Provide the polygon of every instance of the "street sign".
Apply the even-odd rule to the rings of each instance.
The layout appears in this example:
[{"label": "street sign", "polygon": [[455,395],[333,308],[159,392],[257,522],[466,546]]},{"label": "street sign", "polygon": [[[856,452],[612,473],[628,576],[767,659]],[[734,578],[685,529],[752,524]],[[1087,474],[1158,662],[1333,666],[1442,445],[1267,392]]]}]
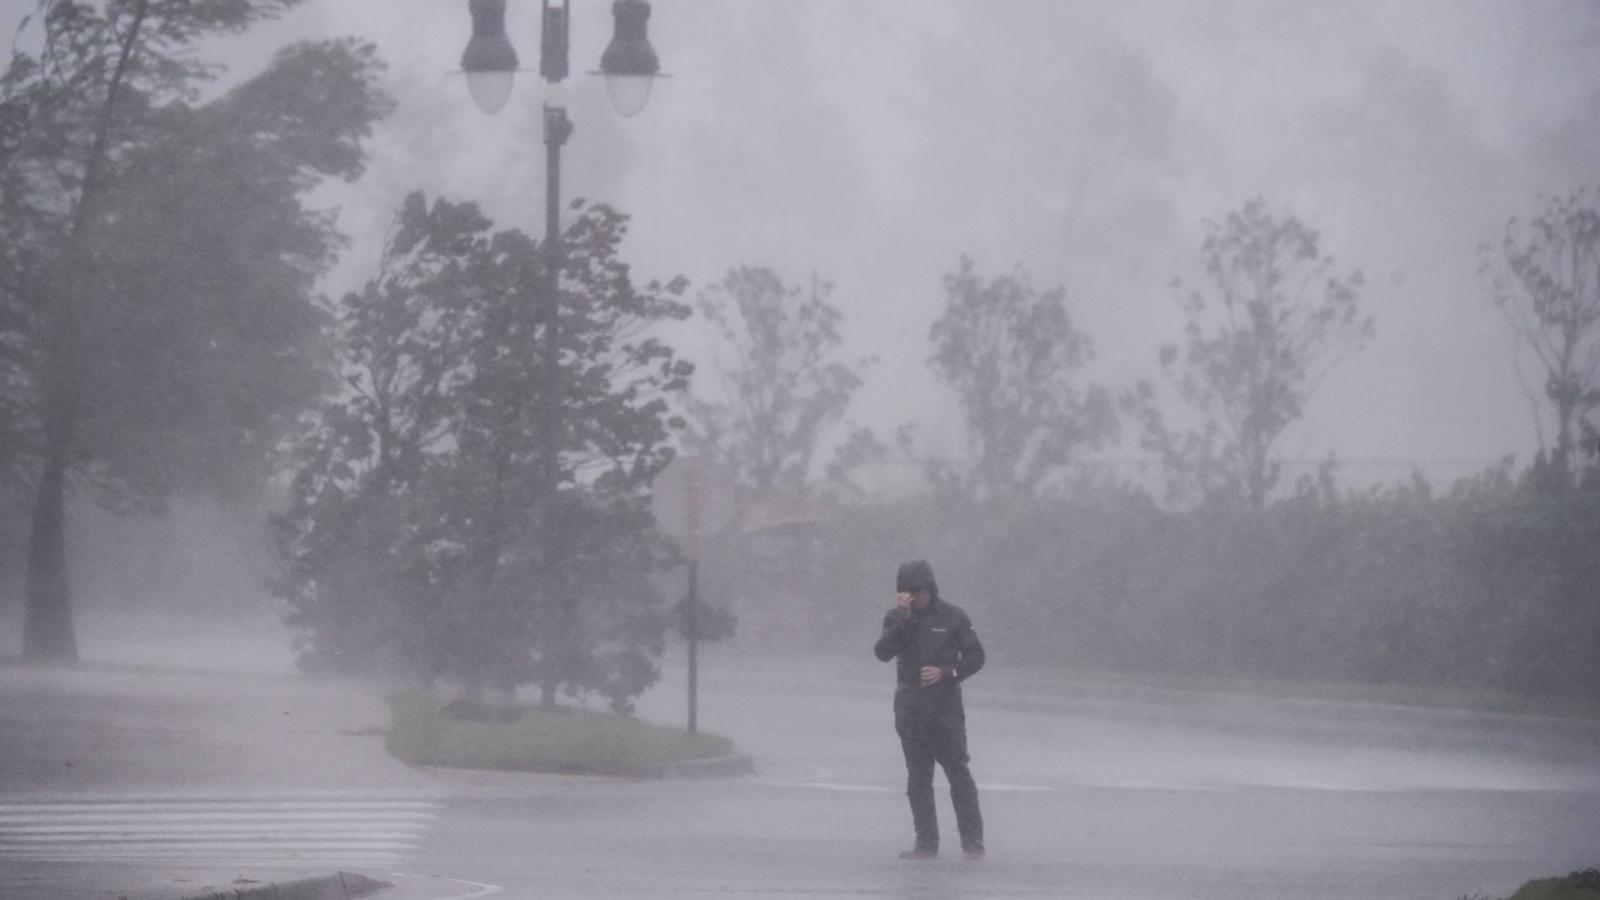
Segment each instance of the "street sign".
[{"label": "street sign", "polygon": [[710,459],[691,455],[679,455],[658,473],[652,483],[652,510],[660,528],[677,541],[689,559],[699,559],[699,537],[719,532],[732,520],[735,510],[735,485],[732,473]]}]

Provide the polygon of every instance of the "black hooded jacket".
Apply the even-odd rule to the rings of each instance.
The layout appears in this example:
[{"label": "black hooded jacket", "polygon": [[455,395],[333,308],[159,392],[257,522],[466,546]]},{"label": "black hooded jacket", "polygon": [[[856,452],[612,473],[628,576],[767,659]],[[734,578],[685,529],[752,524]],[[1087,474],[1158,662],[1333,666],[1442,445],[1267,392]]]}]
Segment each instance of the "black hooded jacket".
[{"label": "black hooded jacket", "polygon": [[[873,649],[878,660],[886,662],[897,657],[896,708],[910,701],[919,700],[936,704],[960,701],[960,683],[978,672],[985,663],[985,653],[968,616],[959,606],[940,600],[935,593],[926,607],[918,611],[890,610],[885,616],[881,635]],[[925,665],[943,668],[943,679],[928,687],[921,687],[920,671]]]}]

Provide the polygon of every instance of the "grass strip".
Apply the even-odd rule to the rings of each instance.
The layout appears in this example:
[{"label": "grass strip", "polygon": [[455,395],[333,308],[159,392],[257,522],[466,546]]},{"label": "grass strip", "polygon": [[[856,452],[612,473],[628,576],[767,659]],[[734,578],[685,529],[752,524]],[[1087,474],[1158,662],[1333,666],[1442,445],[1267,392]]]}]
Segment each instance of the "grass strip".
[{"label": "grass strip", "polygon": [[390,695],[391,726],[386,745],[391,755],[410,764],[539,772],[648,777],[675,763],[726,756],[735,752],[733,742],[726,737],[651,724],[611,713],[561,707],[555,709],[527,708],[509,722],[489,722],[453,719],[444,714],[444,702],[429,693],[410,691]]}]

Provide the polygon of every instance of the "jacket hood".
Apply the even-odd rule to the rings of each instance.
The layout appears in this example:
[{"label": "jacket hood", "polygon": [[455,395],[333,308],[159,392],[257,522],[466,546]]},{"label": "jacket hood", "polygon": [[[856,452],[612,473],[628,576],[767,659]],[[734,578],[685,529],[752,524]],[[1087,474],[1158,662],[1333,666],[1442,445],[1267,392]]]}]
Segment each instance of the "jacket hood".
[{"label": "jacket hood", "polygon": [[915,591],[922,588],[928,588],[932,594],[937,595],[937,586],[931,566],[926,560],[919,559],[901,564],[898,570],[896,578],[896,591],[902,593]]}]

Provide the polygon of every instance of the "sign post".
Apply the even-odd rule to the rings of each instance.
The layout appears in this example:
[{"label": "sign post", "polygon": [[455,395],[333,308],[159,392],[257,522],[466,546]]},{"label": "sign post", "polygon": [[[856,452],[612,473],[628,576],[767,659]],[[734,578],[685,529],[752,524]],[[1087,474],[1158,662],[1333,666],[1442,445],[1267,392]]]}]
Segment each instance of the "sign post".
[{"label": "sign post", "polygon": [[688,564],[688,583],[685,604],[685,626],[688,662],[688,716],[687,731],[692,734],[697,732],[698,664],[698,573],[700,527],[699,520],[699,466],[691,466],[687,472],[686,485],[689,559]]},{"label": "sign post", "polygon": [[698,646],[699,640],[698,571],[702,530],[718,531],[732,516],[731,478],[711,461],[693,456],[678,456],[662,469],[654,478],[652,506],[659,526],[676,539],[687,557],[688,581],[684,607],[684,631],[687,644],[688,664],[688,731],[695,734],[698,724]]}]

